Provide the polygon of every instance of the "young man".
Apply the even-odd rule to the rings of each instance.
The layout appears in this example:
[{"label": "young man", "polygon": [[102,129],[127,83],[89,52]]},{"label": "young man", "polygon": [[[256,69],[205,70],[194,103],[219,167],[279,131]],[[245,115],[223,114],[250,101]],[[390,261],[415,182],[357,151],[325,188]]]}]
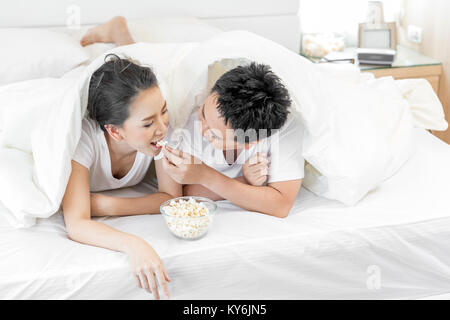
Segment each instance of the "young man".
[{"label": "young man", "polygon": [[[176,140],[180,134],[183,140],[178,150],[167,147],[163,148],[164,155],[163,164],[169,175],[177,182],[184,185],[183,190],[184,195],[193,195],[204,196],[214,200],[226,199],[242,208],[263,213],[282,218],[287,216],[299,191],[304,173],[304,161],[302,157],[302,144],[303,126],[295,117],[289,114],[290,100],[288,92],[278,77],[265,65],[253,63],[230,70],[217,80],[210,94],[199,108],[193,112],[184,130],[176,130],[168,137]],[[89,30],[81,41],[82,46],[97,42],[111,42],[121,45],[134,43],[124,18],[117,16],[106,23]]]},{"label": "young man", "polygon": [[217,80],[210,94],[199,108],[193,112],[185,128],[174,132],[169,139],[178,140],[182,137],[181,144],[178,150],[167,147],[163,149],[164,155],[163,166],[174,180],[184,185],[184,195],[194,195],[207,197],[213,200],[227,200],[247,210],[259,212],[282,218],[287,216],[298,193],[304,173],[304,161],[302,157],[302,142],[303,127],[298,120],[289,114],[290,100],[288,92],[280,80],[267,65],[252,63],[230,70]]}]

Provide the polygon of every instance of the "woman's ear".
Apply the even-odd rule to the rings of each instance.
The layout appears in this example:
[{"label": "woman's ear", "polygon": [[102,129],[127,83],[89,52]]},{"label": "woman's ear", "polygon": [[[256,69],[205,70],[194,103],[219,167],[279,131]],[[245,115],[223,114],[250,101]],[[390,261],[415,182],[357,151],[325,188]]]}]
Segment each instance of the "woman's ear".
[{"label": "woman's ear", "polygon": [[114,140],[119,141],[123,140],[123,136],[120,134],[119,129],[117,126],[109,124],[104,125],[104,127],[108,133]]}]

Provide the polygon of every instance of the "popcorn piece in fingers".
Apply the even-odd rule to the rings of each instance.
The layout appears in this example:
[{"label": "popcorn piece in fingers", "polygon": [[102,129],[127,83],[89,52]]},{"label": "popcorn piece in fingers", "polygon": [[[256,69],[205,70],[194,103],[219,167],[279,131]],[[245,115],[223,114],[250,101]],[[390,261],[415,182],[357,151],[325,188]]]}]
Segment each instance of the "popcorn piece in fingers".
[{"label": "popcorn piece in fingers", "polygon": [[167,145],[167,141],[161,140],[156,143],[157,146],[162,148],[163,147]]}]

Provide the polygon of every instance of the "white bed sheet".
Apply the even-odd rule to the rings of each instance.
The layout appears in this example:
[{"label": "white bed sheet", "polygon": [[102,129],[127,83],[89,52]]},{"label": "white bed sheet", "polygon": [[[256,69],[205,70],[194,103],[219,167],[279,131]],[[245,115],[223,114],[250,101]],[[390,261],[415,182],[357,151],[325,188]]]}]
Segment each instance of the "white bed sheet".
[{"label": "white bed sheet", "polygon": [[[173,281],[169,286],[173,299],[383,299],[421,298],[449,293],[450,289],[450,147],[423,129],[416,129],[415,134],[419,147],[416,153],[399,172],[353,207],[346,207],[340,203],[315,196],[302,188],[290,214],[285,220],[243,210],[225,201],[221,202],[212,228],[204,238],[196,241],[184,241],[171,236],[160,215],[99,218],[105,223],[121,230],[139,235],[149,242],[161,256]],[[126,255],[108,250],[80,244],[67,239],[62,214],[57,214],[29,229],[13,230],[0,221],[0,299],[152,299],[151,295],[135,286]],[[144,193],[146,185],[119,191],[123,195]]]}]

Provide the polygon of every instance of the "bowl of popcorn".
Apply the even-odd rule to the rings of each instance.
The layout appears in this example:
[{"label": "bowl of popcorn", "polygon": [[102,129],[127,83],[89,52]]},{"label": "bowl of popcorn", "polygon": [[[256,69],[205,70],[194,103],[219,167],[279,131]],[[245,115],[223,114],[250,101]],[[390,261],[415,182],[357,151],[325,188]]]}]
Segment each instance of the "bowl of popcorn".
[{"label": "bowl of popcorn", "polygon": [[214,202],[206,198],[191,196],[186,196],[184,197],[180,197],[166,201],[160,207],[160,211],[163,216],[170,231],[177,237],[184,239],[191,240],[198,239],[205,235],[211,225],[217,206]]}]

